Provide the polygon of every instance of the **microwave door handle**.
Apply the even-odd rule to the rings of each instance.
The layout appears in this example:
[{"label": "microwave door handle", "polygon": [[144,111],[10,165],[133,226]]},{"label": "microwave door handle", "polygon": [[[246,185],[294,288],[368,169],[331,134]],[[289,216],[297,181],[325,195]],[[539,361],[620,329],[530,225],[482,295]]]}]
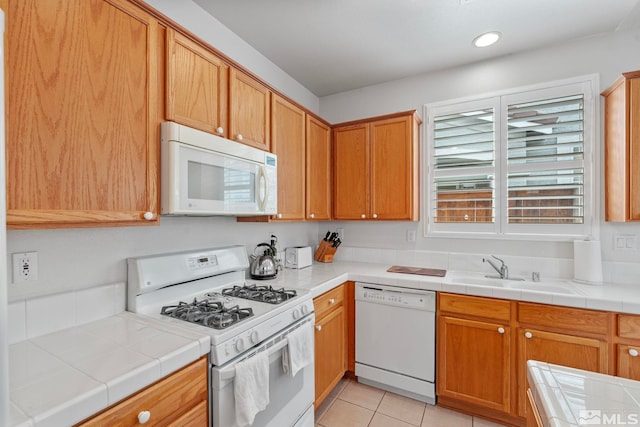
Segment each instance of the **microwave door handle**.
[{"label": "microwave door handle", "polygon": [[[236,363],[234,363],[229,366],[219,371],[219,377],[221,381],[229,381],[235,377],[235,367]],[[275,354],[288,345],[288,340],[285,338],[278,343],[272,346],[271,348],[262,351],[268,351],[269,359],[270,363],[272,362]],[[256,353],[251,353],[250,357],[255,356]]]},{"label": "microwave door handle", "polygon": [[269,188],[268,177],[264,166],[260,166],[258,180],[260,184],[264,190],[264,196],[259,202],[259,211],[264,212],[266,208],[266,204],[269,197]]}]

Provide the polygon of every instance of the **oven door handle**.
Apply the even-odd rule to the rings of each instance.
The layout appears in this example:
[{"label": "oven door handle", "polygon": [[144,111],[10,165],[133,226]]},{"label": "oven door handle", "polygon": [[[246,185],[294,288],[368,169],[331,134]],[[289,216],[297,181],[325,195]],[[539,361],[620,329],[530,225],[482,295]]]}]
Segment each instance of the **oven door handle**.
[{"label": "oven door handle", "polygon": [[[269,360],[270,364],[274,355],[288,345],[288,341],[285,336],[281,341],[269,348],[261,351],[268,351]],[[219,376],[220,380],[225,381],[232,380],[235,376],[235,367],[236,363],[233,363],[232,365],[222,369],[219,372]],[[250,353],[247,358],[255,356],[259,351]]]}]

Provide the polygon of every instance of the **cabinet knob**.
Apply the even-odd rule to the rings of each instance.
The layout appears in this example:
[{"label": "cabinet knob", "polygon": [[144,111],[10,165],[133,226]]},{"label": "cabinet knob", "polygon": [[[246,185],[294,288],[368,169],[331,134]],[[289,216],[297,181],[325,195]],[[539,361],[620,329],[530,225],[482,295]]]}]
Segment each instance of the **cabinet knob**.
[{"label": "cabinet knob", "polygon": [[242,134],[238,134],[236,138],[238,141],[242,141],[243,140],[243,136]]},{"label": "cabinet knob", "polygon": [[335,304],[335,300],[336,299],[332,298],[329,300],[329,304]]},{"label": "cabinet knob", "polygon": [[361,214],[361,218],[364,219],[366,218],[366,215],[365,214]]},{"label": "cabinet knob", "polygon": [[154,218],[154,214],[152,212],[148,211],[149,212],[145,212],[143,216],[145,220],[153,220]]},{"label": "cabinet knob", "polygon": [[218,127],[216,130],[217,134],[222,135],[224,134],[224,128],[222,127]]},{"label": "cabinet knob", "polygon": [[317,331],[321,331],[322,329],[322,325],[316,325],[315,328]]},{"label": "cabinet knob", "polygon": [[639,353],[638,350],[632,348],[628,350],[629,355],[633,357],[637,357]]},{"label": "cabinet knob", "polygon": [[498,331],[500,334],[504,334],[505,333],[505,329],[503,327],[499,327],[498,330]]},{"label": "cabinet knob", "polygon": [[377,214],[374,213],[372,216],[375,220],[378,216],[377,215]]},{"label": "cabinet knob", "polygon": [[531,332],[527,332],[526,331],[525,336],[527,339],[531,339],[533,336]]},{"label": "cabinet knob", "polygon": [[138,420],[139,424],[144,424],[148,422],[151,416],[151,415],[150,411],[141,411],[138,415]]},{"label": "cabinet knob", "polygon": [[312,213],[308,216],[313,219],[314,217],[315,219],[315,214]]},{"label": "cabinet knob", "polygon": [[282,219],[283,215],[282,213],[279,213],[276,215],[278,219]]}]

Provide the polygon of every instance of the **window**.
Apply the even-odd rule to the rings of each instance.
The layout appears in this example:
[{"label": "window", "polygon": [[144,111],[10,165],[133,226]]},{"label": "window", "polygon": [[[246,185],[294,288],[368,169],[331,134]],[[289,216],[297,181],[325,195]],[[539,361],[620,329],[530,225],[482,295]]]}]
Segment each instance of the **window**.
[{"label": "window", "polygon": [[592,234],[594,200],[592,155],[595,131],[595,101],[593,95],[597,80],[595,76],[528,90],[514,90],[493,96],[461,102],[440,103],[425,106],[427,125],[427,230],[430,234],[469,235],[570,238]]}]

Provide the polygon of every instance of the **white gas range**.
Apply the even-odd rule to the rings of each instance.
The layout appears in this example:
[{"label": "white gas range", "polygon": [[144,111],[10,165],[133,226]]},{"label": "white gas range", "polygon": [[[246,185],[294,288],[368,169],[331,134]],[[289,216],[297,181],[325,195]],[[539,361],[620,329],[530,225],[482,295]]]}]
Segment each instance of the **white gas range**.
[{"label": "white gas range", "polygon": [[300,327],[314,327],[313,302],[309,291],[301,289],[280,289],[270,286],[268,281],[252,281],[245,284],[245,272],[249,266],[246,250],[242,245],[132,258],[128,260],[128,310],[153,317],[184,328],[195,328],[211,337],[210,370],[210,424],[216,427],[236,425],[233,382],[236,364],[266,350],[269,356],[269,386],[270,402],[266,409],[257,414],[252,426],[313,426],[314,372],[312,363],[292,377],[282,371],[282,351],[287,345],[286,335]]}]

